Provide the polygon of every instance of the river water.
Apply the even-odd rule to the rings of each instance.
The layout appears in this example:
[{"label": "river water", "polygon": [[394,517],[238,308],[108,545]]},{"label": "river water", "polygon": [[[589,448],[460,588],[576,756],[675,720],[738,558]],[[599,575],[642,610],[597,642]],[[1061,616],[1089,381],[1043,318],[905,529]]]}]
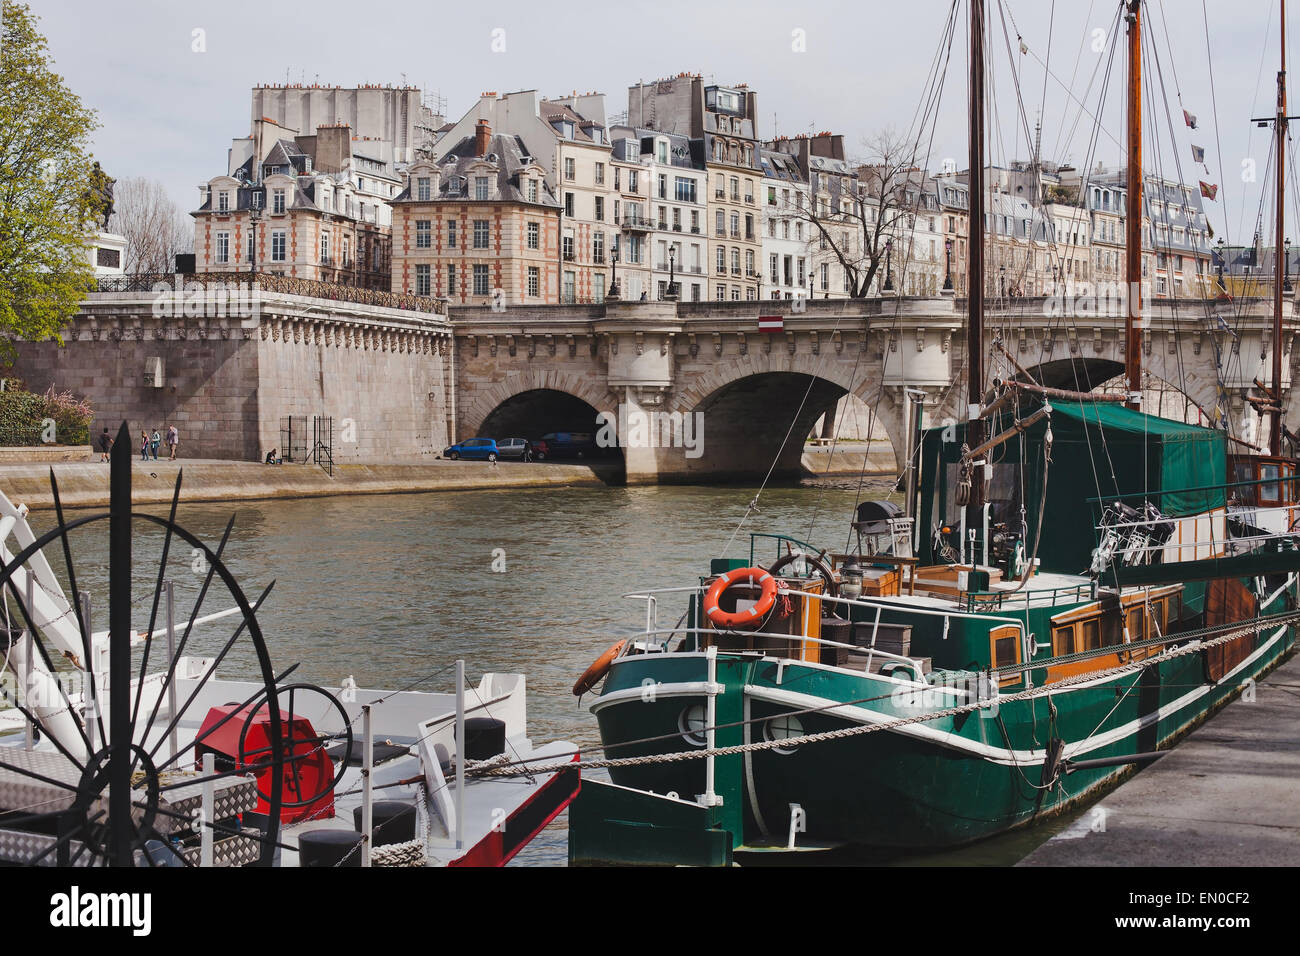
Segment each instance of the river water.
[{"label": "river water", "polygon": [[[350,674],[361,687],[397,688],[430,676],[421,690],[452,690],[451,664],[463,657],[471,684],[487,671],[527,674],[529,731],[534,742],[562,739],[581,745],[598,743],[595,720],[570,693],[575,678],[611,643],[645,625],[644,603],[619,597],[636,589],[693,585],[714,556],[749,557],[749,531],[783,532],[830,550],[844,549],[855,500],[888,496],[893,480],[855,479],[792,487],[634,487],[496,490],[180,505],[178,521],[214,549],[231,514],[236,519],[224,560],[250,598],[276,582],[258,616],[276,672],[300,661],[293,679],[335,686]],[[72,535],[80,588],[100,595],[95,627],[101,628],[106,589],[107,525],[101,523]],[[160,554],[161,530],[136,522],[136,627],[144,628]],[[1011,863],[1047,837],[1042,829],[939,857],[913,858],[902,862]],[[203,578],[202,565],[187,546],[174,545],[168,569],[176,590],[178,616],[187,615]],[[515,859],[518,865],[563,865],[567,850],[566,821],[562,816]],[[231,606],[227,593],[219,588],[204,603],[205,613]],[[767,541],[757,555],[766,564],[776,556],[775,543]],[[238,650],[231,658],[232,677],[249,666]],[[33,516],[38,533],[52,525],[52,512]],[[670,627],[681,610],[665,608],[660,617]]]}]

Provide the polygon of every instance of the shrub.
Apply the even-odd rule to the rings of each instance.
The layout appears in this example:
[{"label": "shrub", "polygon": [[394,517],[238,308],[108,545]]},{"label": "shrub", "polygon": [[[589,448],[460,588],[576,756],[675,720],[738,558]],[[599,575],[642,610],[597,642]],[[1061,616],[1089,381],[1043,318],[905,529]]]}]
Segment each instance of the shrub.
[{"label": "shrub", "polygon": [[93,411],[86,400],[75,398],[71,392],[56,392],[52,385],[42,396],[28,391],[20,380],[10,378],[5,381],[5,390],[0,393],[0,446],[35,446],[44,444],[46,419],[54,421],[54,443],[62,445],[84,445],[90,442],[90,425],[93,419]]},{"label": "shrub", "polygon": [[81,445],[88,444],[90,440],[90,425],[93,419],[93,411],[86,399],[76,399],[70,391],[57,392],[52,385],[43,396],[44,407],[43,418],[52,418],[55,422],[56,443],[63,445]]}]

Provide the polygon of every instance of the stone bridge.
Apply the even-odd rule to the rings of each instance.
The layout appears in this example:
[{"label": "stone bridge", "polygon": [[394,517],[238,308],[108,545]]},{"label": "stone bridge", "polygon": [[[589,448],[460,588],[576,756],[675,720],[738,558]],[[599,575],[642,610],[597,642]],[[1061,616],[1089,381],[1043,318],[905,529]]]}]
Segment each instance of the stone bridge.
[{"label": "stone bridge", "polygon": [[[611,302],[597,306],[564,306],[450,309],[455,345],[454,419],[457,437],[521,435],[527,437],[563,430],[597,433],[601,421],[616,422],[629,483],[747,480],[798,475],[805,438],[818,419],[845,395],[854,395],[870,408],[900,457],[906,445],[905,388],[921,398],[924,425],[964,415],[965,300],[950,297],[748,302]],[[1231,301],[1159,300],[1146,306],[1143,331],[1144,369],[1186,396],[1209,417],[1229,415],[1236,435],[1253,413],[1244,398],[1256,377],[1268,382],[1271,368],[1271,301],[1256,299]],[[1022,297],[989,304],[986,310],[987,374],[1012,378],[1022,369],[1047,386],[1086,390],[1123,374],[1125,345],[1122,312],[1116,304]],[[1290,301],[1284,321],[1284,399],[1289,399],[1293,344],[1300,326]],[[781,332],[759,332],[759,315],[783,315]],[[1297,415],[1288,402],[1288,424],[1295,429]],[[681,428],[699,422],[699,434]]]}]

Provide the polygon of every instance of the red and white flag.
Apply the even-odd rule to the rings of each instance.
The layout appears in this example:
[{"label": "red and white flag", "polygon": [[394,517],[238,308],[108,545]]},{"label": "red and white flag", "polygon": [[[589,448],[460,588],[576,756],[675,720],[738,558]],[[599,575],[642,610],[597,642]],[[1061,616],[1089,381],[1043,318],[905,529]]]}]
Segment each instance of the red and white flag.
[{"label": "red and white flag", "polygon": [[768,332],[770,333],[783,331],[784,321],[784,317],[779,315],[760,315],[758,321],[759,332]]},{"label": "red and white flag", "polygon": [[1183,113],[1186,125],[1192,129],[1197,129],[1197,117],[1185,109],[1184,108]]},{"label": "red and white flag", "polygon": [[1210,184],[1203,181],[1199,181],[1200,190],[1203,197],[1211,200],[1215,200],[1218,188],[1218,184]]}]

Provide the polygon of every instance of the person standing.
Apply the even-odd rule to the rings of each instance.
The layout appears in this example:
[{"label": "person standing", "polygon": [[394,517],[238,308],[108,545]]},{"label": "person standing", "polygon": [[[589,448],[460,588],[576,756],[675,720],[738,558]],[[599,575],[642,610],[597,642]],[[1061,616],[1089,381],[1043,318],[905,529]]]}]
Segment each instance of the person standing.
[{"label": "person standing", "polygon": [[156,426],[150,438],[150,443],[153,461],[158,461],[158,452],[162,437]]},{"label": "person standing", "polygon": [[109,455],[112,444],[112,438],[109,433],[109,428],[105,426],[99,439],[99,444],[101,451],[101,462],[107,462],[110,460]]},{"label": "person standing", "polygon": [[170,450],[169,460],[175,460],[177,448],[179,441],[178,430],[174,424],[169,424],[167,431],[167,436],[166,440]]},{"label": "person standing", "polygon": [[148,461],[149,441],[149,436],[147,431],[142,431],[141,440],[141,461]]}]

